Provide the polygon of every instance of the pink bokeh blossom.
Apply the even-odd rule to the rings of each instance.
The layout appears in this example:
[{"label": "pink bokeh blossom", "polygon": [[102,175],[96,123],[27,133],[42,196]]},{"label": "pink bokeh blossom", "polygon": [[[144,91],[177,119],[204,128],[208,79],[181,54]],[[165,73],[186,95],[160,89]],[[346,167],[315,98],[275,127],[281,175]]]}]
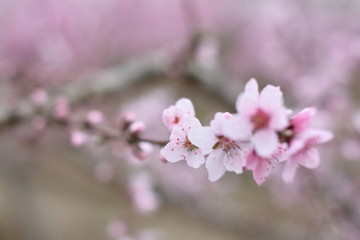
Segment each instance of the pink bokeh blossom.
[{"label": "pink bokeh blossom", "polygon": [[149,214],[157,210],[160,206],[160,199],[158,195],[154,189],[154,181],[152,177],[146,172],[139,172],[141,173],[134,174],[131,178],[128,185],[128,190],[133,203],[136,210],[140,213],[145,214]]}]

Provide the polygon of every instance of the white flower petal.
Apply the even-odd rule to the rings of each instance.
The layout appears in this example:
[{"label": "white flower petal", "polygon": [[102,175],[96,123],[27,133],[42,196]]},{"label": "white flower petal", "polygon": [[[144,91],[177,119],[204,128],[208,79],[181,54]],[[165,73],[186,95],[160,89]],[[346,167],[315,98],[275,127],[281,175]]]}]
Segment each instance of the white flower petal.
[{"label": "white flower petal", "polygon": [[191,116],[195,116],[195,112],[193,104],[191,100],[187,98],[182,98],[177,101],[175,106],[184,114]]},{"label": "white flower petal", "polygon": [[244,93],[247,95],[257,98],[259,95],[259,87],[257,82],[255,78],[251,78],[247,83],[245,86]]},{"label": "white flower petal", "polygon": [[187,152],[186,160],[188,165],[189,166],[194,168],[198,168],[205,163],[205,159],[204,155],[201,150],[197,149],[194,149],[194,150]]},{"label": "white flower petal", "polygon": [[245,154],[240,151],[242,150],[232,150],[234,151],[229,151],[225,154],[223,162],[224,162],[224,165],[227,171],[236,172],[234,173],[239,174],[243,172],[243,168],[244,168],[246,164],[246,160],[244,155]]},{"label": "white flower petal", "polygon": [[190,129],[198,127],[200,127],[202,126],[200,122],[196,117],[191,116],[187,116],[183,118],[181,129],[185,132],[187,133]]},{"label": "white flower petal", "polygon": [[172,163],[184,160],[184,157],[183,157],[186,152],[186,149],[182,148],[184,147],[177,146],[170,142],[161,150],[161,154],[168,162],[172,162]]},{"label": "white flower petal", "polygon": [[223,163],[224,152],[223,151],[219,149],[220,150],[213,151],[208,157],[205,164],[208,172],[208,176],[210,181],[213,182],[217,181],[219,179],[224,175],[226,171],[225,167]]},{"label": "white flower petal", "polygon": [[215,115],[214,119],[210,122],[210,126],[213,131],[215,135],[224,135],[224,125],[226,125],[229,120],[230,119],[232,118],[232,114],[229,113],[217,112]]},{"label": "white flower petal", "polygon": [[269,129],[264,129],[266,130],[259,130],[253,135],[252,140],[255,149],[257,154],[262,157],[270,157],[276,151],[278,143],[279,143],[277,133]]},{"label": "white flower petal", "polygon": [[170,139],[170,141],[175,142],[185,142],[186,138],[186,132],[183,131],[181,127],[177,126],[174,126],[171,132]]},{"label": "white flower petal", "polygon": [[236,109],[238,113],[244,116],[249,116],[252,114],[257,110],[259,106],[259,102],[258,98],[253,97],[245,94],[241,94],[237,99],[236,104]]},{"label": "white flower petal", "polygon": [[205,155],[211,152],[213,147],[218,140],[210,127],[198,127],[191,129],[188,133],[188,138],[192,144],[193,144],[202,150]]},{"label": "white flower petal", "polygon": [[260,97],[261,106],[272,109],[274,108],[283,107],[283,95],[279,87],[276,87],[271,85],[267,85],[261,92]]},{"label": "white flower petal", "polygon": [[250,122],[243,118],[238,115],[235,115],[235,116],[228,120],[226,122],[223,127],[224,133],[225,136],[230,138],[234,140],[247,140],[250,138],[252,129],[253,128]]},{"label": "white flower petal", "polygon": [[297,169],[298,165],[297,161],[294,159],[290,159],[286,161],[286,164],[282,173],[282,178],[284,182],[288,183],[292,182],[296,174]]},{"label": "white flower petal", "polygon": [[288,126],[289,124],[289,122],[287,114],[287,110],[283,107],[278,107],[280,108],[272,109],[272,111],[270,114],[271,116],[269,126],[272,129],[278,130],[278,131],[282,130]]}]

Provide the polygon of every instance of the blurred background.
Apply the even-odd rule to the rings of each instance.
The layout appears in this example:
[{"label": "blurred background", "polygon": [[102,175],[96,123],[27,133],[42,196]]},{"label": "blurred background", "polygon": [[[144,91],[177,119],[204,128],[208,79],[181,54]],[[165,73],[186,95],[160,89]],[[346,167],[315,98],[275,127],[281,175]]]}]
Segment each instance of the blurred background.
[{"label": "blurred background", "polygon": [[[360,0],[348,0],[139,0],[0,0],[0,240],[58,240],[62,239],[91,240],[172,240],[197,239],[202,240],[299,239],[360,239]],[[267,84],[280,85],[288,107],[297,111],[305,107],[314,106],[319,110],[313,125],[332,130],[336,136],[334,140],[320,149],[322,160],[320,167],[314,170],[300,169],[294,183],[286,184],[281,181],[282,166],[275,170],[266,182],[259,188],[253,180],[250,171],[241,175],[229,174],[216,183],[209,183],[205,169],[190,169],[185,163],[166,164],[161,161],[158,148],[145,144],[134,147],[123,141],[109,141],[78,124],[87,118],[102,126],[118,126],[119,122],[136,119],[145,122],[143,137],[165,142],[169,135],[161,120],[162,111],[182,96],[193,100],[198,118],[207,125],[216,112],[235,112],[235,100],[250,77],[256,77],[262,88]],[[71,125],[63,119],[70,116],[74,120]]]}]

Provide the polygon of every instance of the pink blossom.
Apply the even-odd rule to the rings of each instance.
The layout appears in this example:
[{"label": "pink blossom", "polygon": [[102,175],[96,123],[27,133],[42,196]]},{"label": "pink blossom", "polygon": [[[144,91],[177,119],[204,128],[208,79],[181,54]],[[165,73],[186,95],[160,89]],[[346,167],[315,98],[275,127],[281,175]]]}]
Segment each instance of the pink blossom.
[{"label": "pink blossom", "polygon": [[130,132],[136,135],[138,135],[142,133],[145,129],[145,123],[142,121],[136,121],[132,123],[131,122],[130,128]]},{"label": "pink blossom", "polygon": [[218,65],[219,55],[219,44],[216,38],[211,36],[207,36],[209,37],[204,38],[197,50],[196,57],[197,62],[203,67],[208,69],[212,69],[216,67]]},{"label": "pink blossom", "polygon": [[63,120],[67,118],[69,115],[70,111],[69,102],[67,98],[65,97],[58,97],[55,102],[54,113],[53,113],[55,118],[59,120]]},{"label": "pink blossom", "polygon": [[115,240],[116,240],[122,237],[126,234],[127,230],[127,226],[125,222],[121,220],[117,219],[108,223],[106,230],[106,232],[109,238]]},{"label": "pink blossom", "polygon": [[308,128],[311,120],[315,115],[317,113],[317,109],[315,108],[308,108],[304,109],[293,118],[290,120],[290,124],[294,135],[295,134],[300,133]]},{"label": "pink blossom", "polygon": [[146,159],[153,153],[154,149],[153,145],[147,142],[139,142],[132,150],[133,154],[141,160],[145,160]]},{"label": "pink blossom", "polygon": [[192,142],[201,149],[206,151],[210,148],[212,152],[208,155],[206,162],[206,166],[209,176],[209,180],[213,182],[219,179],[228,171],[234,172],[238,174],[242,173],[246,163],[246,156],[249,144],[243,143],[224,136],[224,127],[232,116],[230,113],[216,113],[215,118],[211,122],[209,127],[196,128],[190,131],[188,135],[191,142]]},{"label": "pink blossom", "polygon": [[32,102],[38,106],[43,106],[48,100],[48,95],[46,90],[42,88],[37,88],[31,93],[30,98]]},{"label": "pink blossom", "polygon": [[87,141],[89,137],[87,133],[84,132],[79,130],[74,130],[76,131],[71,132],[71,142],[74,147],[79,147],[85,144]]},{"label": "pink blossom", "polygon": [[253,177],[256,183],[259,185],[263,184],[266,179],[271,173],[271,172],[274,168],[275,163],[278,162],[283,161],[284,153],[286,147],[280,144],[274,154],[270,157],[266,158],[259,156],[255,151],[251,151],[247,156],[247,158],[246,169],[249,170],[253,171]]},{"label": "pink blossom", "polygon": [[239,140],[246,140],[250,139],[254,147],[257,154],[262,157],[270,157],[275,151],[279,142],[277,134],[277,131],[281,130],[286,127],[288,122],[287,115],[287,111],[283,104],[282,92],[279,87],[275,87],[271,85],[266,86],[259,94],[258,85],[256,79],[252,79],[245,85],[245,92],[239,95],[236,103],[236,107],[238,114],[226,125],[225,132],[231,138]]},{"label": "pink blossom", "polygon": [[297,169],[299,165],[312,169],[317,167],[320,163],[320,158],[319,153],[315,146],[330,141],[333,137],[333,133],[327,130],[315,129],[309,128],[308,126],[311,119],[314,115],[317,110],[313,108],[309,108],[305,109],[296,115],[290,122],[290,126],[284,131],[280,134],[280,138],[289,144],[286,154],[288,157],[285,167],[283,171],[282,177],[285,182],[290,182],[294,179]]},{"label": "pink blossom", "polygon": [[184,98],[180,98],[176,103],[176,104],[171,106],[163,111],[162,118],[163,122],[170,132],[172,130],[174,126],[181,126],[183,123],[184,118],[190,116],[195,116],[195,111],[192,103],[190,99]]},{"label": "pink blossom", "polygon": [[126,112],[123,117],[124,117],[125,121],[127,122],[131,122],[135,120],[136,118],[136,114],[134,112],[128,111],[130,112]]},{"label": "pink blossom", "polygon": [[131,177],[129,184],[128,189],[134,205],[137,211],[144,214],[152,213],[158,209],[160,205],[160,200],[158,194],[154,190],[154,185],[153,180],[149,174],[145,172],[141,172]]},{"label": "pink blossom", "polygon": [[192,143],[188,136],[189,131],[197,128],[201,128],[201,123],[197,118],[193,117],[187,117],[182,119],[182,126],[174,126],[171,133],[170,138],[170,142],[162,149],[161,153],[164,158],[169,162],[173,163],[178,161],[185,160],[189,166],[195,168],[199,168],[205,161],[205,155],[211,151],[211,148],[207,149],[203,148],[200,148]]},{"label": "pink blossom", "polygon": [[104,117],[103,113],[97,110],[93,110],[91,111],[87,114],[86,119],[89,123],[95,125],[99,124],[104,121]]}]

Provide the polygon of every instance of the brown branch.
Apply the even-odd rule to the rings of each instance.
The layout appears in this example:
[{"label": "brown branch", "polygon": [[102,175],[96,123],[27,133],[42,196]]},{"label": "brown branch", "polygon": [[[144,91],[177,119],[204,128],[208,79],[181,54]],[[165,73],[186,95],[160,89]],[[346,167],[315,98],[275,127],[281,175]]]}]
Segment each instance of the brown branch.
[{"label": "brown branch", "polygon": [[[124,88],[130,85],[154,75],[158,74],[162,74],[167,70],[168,61],[165,57],[154,54],[143,58],[130,60],[117,68],[101,72],[90,78],[78,80],[70,83],[59,90],[53,97],[53,99],[59,96],[63,96],[67,98],[70,104],[78,103],[86,100],[97,94],[109,94]],[[39,115],[39,108],[27,99],[20,101],[16,108],[11,109],[7,109],[6,106],[0,104],[0,131],[1,131],[9,127],[15,126],[29,121],[36,116]],[[42,110],[48,115],[53,108],[53,102],[51,101],[42,107]]]}]

